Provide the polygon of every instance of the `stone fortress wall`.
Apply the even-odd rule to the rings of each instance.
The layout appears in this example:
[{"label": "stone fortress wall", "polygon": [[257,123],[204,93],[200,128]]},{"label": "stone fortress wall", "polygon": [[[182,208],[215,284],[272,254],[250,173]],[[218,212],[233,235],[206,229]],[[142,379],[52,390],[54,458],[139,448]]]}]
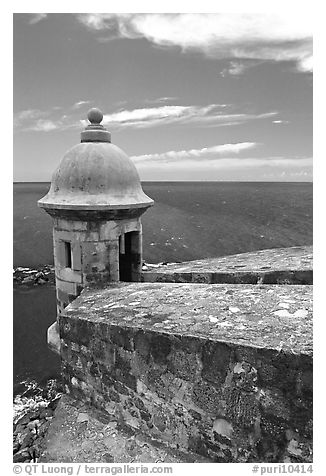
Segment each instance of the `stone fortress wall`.
[{"label": "stone fortress wall", "polygon": [[[59,317],[63,374],[67,393],[100,409],[123,426],[147,435],[173,448],[203,456],[214,462],[308,462],[312,460],[312,251],[309,246],[285,249],[269,250],[222,258],[162,266],[143,272],[142,283],[115,283],[102,288],[87,288]],[[259,283],[267,276],[269,284],[242,284],[238,270],[234,275],[234,266],[241,265],[246,282],[251,272],[255,276],[260,269]],[[218,260],[224,263],[225,285],[220,275],[217,284],[210,284]]]}]

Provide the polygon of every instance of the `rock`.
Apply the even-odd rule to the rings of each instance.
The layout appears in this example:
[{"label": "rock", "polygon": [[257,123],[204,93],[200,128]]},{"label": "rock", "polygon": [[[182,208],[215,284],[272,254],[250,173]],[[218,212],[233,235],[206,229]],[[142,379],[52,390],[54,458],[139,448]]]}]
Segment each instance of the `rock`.
[{"label": "rock", "polygon": [[279,317],[291,317],[291,314],[285,309],[281,309],[283,310],[274,311],[274,314]]},{"label": "rock", "polygon": [[18,452],[21,446],[20,443],[16,440],[13,445],[13,452],[14,454]]},{"label": "rock", "polygon": [[214,422],[213,427],[213,431],[214,431],[218,434],[223,436],[229,438],[231,437],[233,432],[233,428],[231,424],[227,420],[223,419],[216,419]]},{"label": "rock", "polygon": [[239,311],[241,310],[237,307],[229,307],[229,311],[233,313],[241,312]]},{"label": "rock", "polygon": [[13,270],[13,278],[16,283],[24,284],[28,285],[33,284],[41,284],[39,285],[47,284],[49,281],[54,282],[54,268],[49,266],[50,265],[46,265],[36,270],[28,268],[18,267]]},{"label": "rock", "polygon": [[60,400],[61,396],[60,396],[56,398],[51,401],[48,406],[48,409],[52,409],[54,410],[57,406]]},{"label": "rock", "polygon": [[43,437],[46,433],[49,427],[51,422],[50,421],[46,421],[42,423],[41,424],[38,428],[38,435],[39,437]]},{"label": "rock", "polygon": [[21,446],[22,449],[26,448],[32,445],[34,439],[32,434],[30,431],[29,433],[25,435],[22,441]]},{"label": "rock", "polygon": [[79,435],[80,435],[86,431],[87,427],[87,421],[82,421],[84,422],[79,423],[77,428],[76,430],[76,434]]},{"label": "rock", "polygon": [[24,432],[25,428],[26,428],[26,424],[17,424],[15,427],[13,434],[16,435],[20,433]]},{"label": "rock", "polygon": [[114,462],[114,458],[110,453],[107,453],[103,454],[103,457],[105,462],[110,463]]},{"label": "rock", "polygon": [[79,413],[77,417],[77,423],[87,422],[89,421],[89,417],[87,413]]},{"label": "rock", "polygon": [[37,420],[34,420],[27,424],[27,426],[28,430],[34,434],[37,434],[38,432],[39,422],[38,418]]},{"label": "rock", "polygon": [[29,414],[26,414],[22,416],[16,423],[16,429],[18,425],[23,425],[25,426],[29,423],[30,419]]},{"label": "rock", "polygon": [[37,460],[40,456],[40,449],[36,446],[32,446],[34,447],[30,448],[29,453],[32,460],[32,462],[37,462]]},{"label": "rock", "polygon": [[28,462],[32,459],[31,458],[29,452],[26,450],[25,449],[18,451],[13,457],[13,463]]},{"label": "rock", "polygon": [[28,414],[29,418],[29,420],[35,420],[39,419],[40,415],[40,410],[36,410]]},{"label": "rock", "polygon": [[40,412],[39,418],[42,419],[44,419],[48,417],[52,417],[53,416],[53,412],[54,412],[52,408],[48,408],[48,407],[44,409]]},{"label": "rock", "polygon": [[125,448],[127,452],[130,456],[136,456],[136,455],[138,451],[137,443],[133,440],[131,440],[126,443]]},{"label": "rock", "polygon": [[[33,398],[38,392],[39,391],[35,388],[33,387],[31,388],[30,388],[24,392],[23,396],[26,398]],[[29,414],[28,415],[29,417]]]},{"label": "rock", "polygon": [[296,456],[300,456],[302,455],[302,451],[298,444],[298,442],[294,439],[292,439],[289,443],[287,449],[290,454],[291,455]]},{"label": "rock", "polygon": [[19,443],[20,447],[25,436],[25,433],[18,433],[16,436],[16,441]]},{"label": "rock", "polygon": [[108,427],[114,429],[117,427],[117,421],[112,421],[108,423],[107,426]]},{"label": "rock", "polygon": [[295,310],[294,317],[304,317],[308,316],[308,311],[304,309],[300,309],[296,311]]}]

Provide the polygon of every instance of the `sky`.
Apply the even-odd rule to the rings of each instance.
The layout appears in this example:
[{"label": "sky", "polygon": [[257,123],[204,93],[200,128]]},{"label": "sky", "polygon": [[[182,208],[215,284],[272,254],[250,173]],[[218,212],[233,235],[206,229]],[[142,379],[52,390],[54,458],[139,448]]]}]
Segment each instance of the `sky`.
[{"label": "sky", "polygon": [[276,14],[250,13],[171,14],[63,13],[13,13],[14,164],[14,181],[48,181],[66,151],[80,141],[80,133],[87,123],[87,111],[92,107],[99,107],[104,113],[103,123],[111,133],[113,143],[123,149],[133,160],[143,181],[227,181],[312,181],[312,26],[306,17],[284,12]]}]

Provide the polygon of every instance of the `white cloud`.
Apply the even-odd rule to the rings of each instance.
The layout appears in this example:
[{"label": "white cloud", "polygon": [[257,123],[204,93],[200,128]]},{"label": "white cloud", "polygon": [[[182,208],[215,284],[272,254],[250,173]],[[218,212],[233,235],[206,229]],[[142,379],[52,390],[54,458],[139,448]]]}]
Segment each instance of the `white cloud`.
[{"label": "white cloud", "polygon": [[[123,110],[109,115],[105,115],[103,121],[105,123],[115,123],[124,124],[129,123],[136,124],[140,124],[147,121],[154,122],[163,120],[164,121],[178,120],[182,118],[191,116],[194,110],[194,106],[160,106],[162,107],[150,108],[143,108],[131,110]],[[199,112],[206,114],[207,108],[195,108]]]},{"label": "white cloud", "polygon": [[304,166],[301,171],[294,168],[288,168],[285,170],[280,170],[277,168],[271,169],[267,172],[262,174],[262,179],[272,181],[306,181],[310,182],[313,178],[313,173],[312,166]]},{"label": "white cloud", "polygon": [[159,162],[162,163],[170,162],[196,160],[201,159],[198,161],[202,164],[202,160],[219,160],[221,155],[238,154],[245,150],[251,149],[257,146],[257,143],[249,142],[242,142],[244,143],[225,144],[214,146],[207,148],[176,151],[172,150],[164,153],[156,154],[149,154],[137,156],[132,156],[131,159],[137,164],[150,161],[150,162],[155,163]]},{"label": "white cloud", "polygon": [[[172,177],[174,171],[178,173],[188,171],[206,172],[223,171],[257,170],[264,171],[265,174],[284,171],[285,174],[289,171],[298,171],[296,175],[300,176],[302,171],[312,174],[312,158],[308,157],[238,157],[241,152],[256,147],[256,143],[242,143],[238,144],[225,144],[226,148],[223,154],[222,146],[216,146],[217,151],[213,152],[215,147],[209,148],[210,152],[205,152],[205,149],[194,151],[171,151],[167,153],[131,157],[140,172],[145,172],[161,170],[168,170]],[[243,144],[243,148],[236,149],[237,146]],[[234,146],[235,150],[233,152],[231,147],[227,146]],[[245,144],[248,144],[246,148]]]},{"label": "white cloud", "polygon": [[146,99],[145,102],[147,103],[154,104],[158,104],[170,102],[178,100],[178,98],[177,97],[167,96],[166,97],[162,97],[154,99]]},{"label": "white cloud", "polygon": [[197,50],[210,57],[221,58],[251,59],[277,61],[295,61],[299,71],[312,71],[312,27],[307,14],[304,18],[294,11],[286,14],[188,14],[82,14],[78,15],[79,20],[89,28],[98,31],[106,31],[108,38],[116,37],[135,38],[143,37],[157,45],[169,47],[180,47],[182,51]]},{"label": "white cloud", "polygon": [[230,62],[227,68],[223,69],[220,74],[223,77],[230,75],[233,76],[238,76],[242,75],[245,71],[254,66],[261,63],[263,61],[255,60],[251,60],[245,59],[247,60],[239,61],[230,61]]},{"label": "white cloud", "polygon": [[305,72],[306,71],[312,71],[313,69],[313,56],[308,55],[308,56],[302,59],[299,63],[298,67],[301,71]]},{"label": "white cloud", "polygon": [[227,69],[225,69],[221,72],[221,76],[232,75],[236,75],[234,76],[240,75],[245,71],[246,67],[243,63],[236,62],[232,61]]},{"label": "white cloud", "polygon": [[39,119],[38,121],[29,128],[29,130],[41,132],[49,132],[55,130],[59,128],[59,124],[56,122],[49,120],[43,119]]},{"label": "white cloud", "polygon": [[38,109],[30,109],[21,111],[20,112],[15,114],[14,120],[16,124],[20,123],[26,120],[33,120],[43,116],[43,114],[45,113]]},{"label": "white cloud", "polygon": [[49,111],[44,111],[37,109],[27,109],[29,110],[25,110],[15,113],[14,116],[14,126],[16,129],[19,128],[25,129],[26,125],[33,125],[37,124],[37,122],[49,116],[52,113]]},{"label": "white cloud", "polygon": [[[107,126],[110,130],[126,128],[145,128],[170,125],[190,125],[198,127],[216,127],[229,126],[241,124],[251,121],[272,118],[279,113],[273,111],[256,114],[241,112],[232,112],[234,106],[222,104],[221,105],[213,104],[205,106],[194,106],[167,105],[155,107],[141,108],[130,110],[120,110],[111,114],[105,114],[102,123]],[[70,107],[70,114],[62,114],[62,108],[54,107],[47,111],[43,111],[35,109],[21,111],[15,114],[14,124],[16,129],[24,130],[49,132],[56,129],[63,130],[79,128],[88,124],[87,119],[81,119],[79,109],[84,105],[89,103],[89,101],[79,101]]]},{"label": "white cloud", "polygon": [[222,126],[240,124],[248,121],[267,118],[275,116],[278,113],[274,111],[258,114],[234,113],[225,111],[226,105],[211,104],[207,106],[182,106],[170,105],[148,108],[143,108],[131,110],[124,110],[108,115],[104,115],[103,123],[111,127],[126,127],[141,128],[173,124],[184,124],[203,125],[208,126],[212,125],[217,126]]},{"label": "white cloud", "polygon": [[87,105],[91,103],[91,101],[89,100],[82,100],[77,102],[71,107],[74,109],[78,109],[85,105]]},{"label": "white cloud", "polygon": [[14,114],[14,126],[16,130],[25,131],[46,132],[50,132],[56,130],[63,130],[76,127],[77,121],[71,116],[65,114],[58,117],[58,115],[62,109],[60,106],[55,106],[50,109],[44,111],[37,109],[24,110]]},{"label": "white cloud", "polygon": [[36,14],[31,14],[31,16],[29,22],[31,24],[35,24],[39,22],[47,17],[47,14],[45,13],[34,13]]}]

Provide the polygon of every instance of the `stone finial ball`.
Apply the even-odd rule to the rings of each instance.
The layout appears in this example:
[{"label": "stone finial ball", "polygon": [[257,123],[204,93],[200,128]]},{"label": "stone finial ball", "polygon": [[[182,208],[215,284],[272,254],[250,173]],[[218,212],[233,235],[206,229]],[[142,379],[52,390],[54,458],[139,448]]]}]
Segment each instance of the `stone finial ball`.
[{"label": "stone finial ball", "polygon": [[95,124],[100,124],[103,119],[103,113],[97,108],[94,108],[90,109],[87,115],[87,117],[90,123]]}]

